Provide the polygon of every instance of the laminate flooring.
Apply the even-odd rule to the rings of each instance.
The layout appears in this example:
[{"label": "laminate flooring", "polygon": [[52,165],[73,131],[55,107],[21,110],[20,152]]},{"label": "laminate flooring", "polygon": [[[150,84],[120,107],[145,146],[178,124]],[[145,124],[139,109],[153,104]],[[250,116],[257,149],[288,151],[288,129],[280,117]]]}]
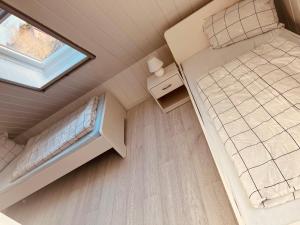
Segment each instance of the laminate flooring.
[{"label": "laminate flooring", "polygon": [[204,136],[190,102],[166,114],[162,113],[153,100],[149,99],[128,112],[127,125],[127,137],[128,155],[126,159],[122,159],[113,151],[107,152],[30,196],[6,210],[5,213],[23,225],[233,225],[237,224]]}]

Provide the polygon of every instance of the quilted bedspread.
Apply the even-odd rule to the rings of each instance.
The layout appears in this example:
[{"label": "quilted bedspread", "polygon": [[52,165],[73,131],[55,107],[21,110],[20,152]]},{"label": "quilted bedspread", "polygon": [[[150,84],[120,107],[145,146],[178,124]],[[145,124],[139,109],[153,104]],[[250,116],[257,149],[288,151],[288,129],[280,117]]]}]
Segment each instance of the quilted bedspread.
[{"label": "quilted bedspread", "polygon": [[254,49],[224,65],[214,69],[203,75],[197,81],[197,88],[208,112],[225,146],[226,150],[234,163],[241,181],[253,206],[258,208],[274,206],[300,197],[300,66],[300,45],[280,37],[273,40]]},{"label": "quilted bedspread", "polygon": [[55,156],[74,143],[79,139],[88,133],[93,129],[95,123],[98,103],[100,98],[94,96],[87,104],[81,107],[72,113],[45,130],[40,134],[31,138],[26,145],[24,150],[21,154],[18,159],[17,166],[13,174],[12,181],[24,175],[45,162]]}]

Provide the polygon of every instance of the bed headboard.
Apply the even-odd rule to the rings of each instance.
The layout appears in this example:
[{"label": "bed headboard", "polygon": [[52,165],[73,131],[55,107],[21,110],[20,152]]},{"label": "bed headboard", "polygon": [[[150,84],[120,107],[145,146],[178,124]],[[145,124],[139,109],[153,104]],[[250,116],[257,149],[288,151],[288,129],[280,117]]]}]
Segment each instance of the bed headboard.
[{"label": "bed headboard", "polygon": [[238,1],[239,0],[214,0],[209,3],[194,13],[166,31],[164,35],[168,45],[176,61],[179,66],[181,62],[190,57],[201,50],[208,47],[209,43],[207,38],[203,31],[202,26],[204,22],[204,19],[211,15],[216,13]]}]

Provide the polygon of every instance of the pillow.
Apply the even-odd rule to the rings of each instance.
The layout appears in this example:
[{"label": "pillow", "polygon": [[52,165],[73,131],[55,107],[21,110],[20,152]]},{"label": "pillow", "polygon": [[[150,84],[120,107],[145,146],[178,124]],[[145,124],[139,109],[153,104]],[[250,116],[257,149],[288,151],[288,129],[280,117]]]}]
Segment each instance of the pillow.
[{"label": "pillow", "polygon": [[229,45],[275,29],[282,27],[282,24],[280,24],[278,18],[274,3],[274,0],[243,0],[207,18],[204,23],[203,28],[209,39],[210,44],[212,48],[221,48]]},{"label": "pillow", "polygon": [[14,159],[15,159],[18,154],[23,150],[24,146],[19,145],[17,144],[13,141],[9,139],[8,140],[8,135],[5,131],[4,133],[0,133],[0,172]]}]

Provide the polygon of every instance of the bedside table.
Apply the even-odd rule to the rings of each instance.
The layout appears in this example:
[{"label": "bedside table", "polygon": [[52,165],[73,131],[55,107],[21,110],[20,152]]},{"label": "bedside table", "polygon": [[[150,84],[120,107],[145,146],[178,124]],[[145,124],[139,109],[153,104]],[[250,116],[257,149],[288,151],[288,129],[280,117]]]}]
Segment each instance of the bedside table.
[{"label": "bedside table", "polygon": [[165,68],[165,73],[163,76],[159,77],[153,75],[147,78],[147,86],[150,93],[164,112],[168,112],[185,103],[189,101],[189,96],[187,91],[185,87],[181,76],[177,67],[174,62]]}]

